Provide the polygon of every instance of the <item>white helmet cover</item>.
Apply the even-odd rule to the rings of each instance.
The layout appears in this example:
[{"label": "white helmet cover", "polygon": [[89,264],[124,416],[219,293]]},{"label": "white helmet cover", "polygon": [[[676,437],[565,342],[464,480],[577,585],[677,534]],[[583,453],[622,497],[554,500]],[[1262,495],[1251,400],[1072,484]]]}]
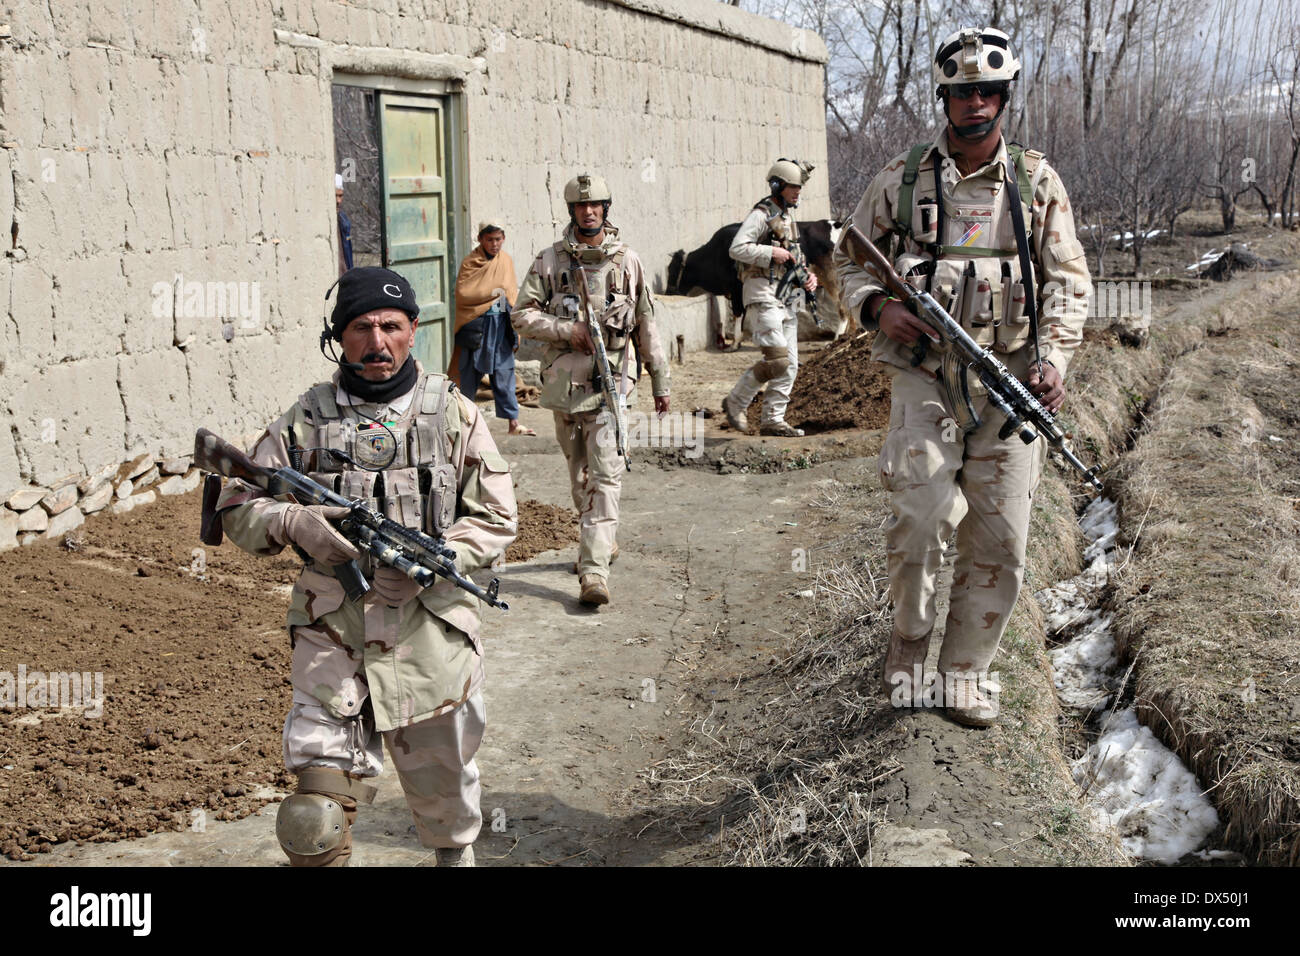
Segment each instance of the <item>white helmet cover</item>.
[{"label": "white helmet cover", "polygon": [[954,32],[944,39],[935,55],[932,66],[934,79],[939,86],[981,82],[1014,81],[1019,75],[1022,66],[1015,56],[1006,33],[991,27],[979,28],[964,28]]}]

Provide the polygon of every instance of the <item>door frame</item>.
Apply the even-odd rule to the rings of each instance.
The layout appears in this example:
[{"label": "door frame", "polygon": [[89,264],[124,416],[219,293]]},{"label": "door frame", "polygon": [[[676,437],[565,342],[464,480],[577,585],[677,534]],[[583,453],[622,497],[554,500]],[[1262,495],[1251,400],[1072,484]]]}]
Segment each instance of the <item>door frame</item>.
[{"label": "door frame", "polygon": [[[473,247],[471,226],[469,222],[470,169],[468,149],[467,109],[463,81],[441,79],[416,79],[378,74],[345,71],[335,68],[331,80],[334,84],[360,87],[380,91],[443,98],[448,129],[444,131],[447,155],[448,211],[448,276],[447,295],[448,311],[446,354],[450,356],[453,348],[455,305],[455,278],[461,262]],[[385,217],[382,213],[383,196],[381,194],[381,249],[386,262],[387,242]],[[380,182],[384,182],[382,131],[376,130],[380,146]],[[376,124],[381,120],[376,110]]]}]

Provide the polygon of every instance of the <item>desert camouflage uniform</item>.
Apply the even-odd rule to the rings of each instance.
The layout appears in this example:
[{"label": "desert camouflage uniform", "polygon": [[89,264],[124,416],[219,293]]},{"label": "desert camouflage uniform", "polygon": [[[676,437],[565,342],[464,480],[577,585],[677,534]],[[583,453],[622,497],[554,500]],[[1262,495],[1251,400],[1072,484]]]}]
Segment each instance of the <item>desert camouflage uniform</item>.
[{"label": "desert camouflage uniform", "polygon": [[[399,607],[388,606],[373,589],[361,602],[350,601],[330,570],[311,563],[303,569],[294,587],[287,621],[291,637],[293,702],[284,727],[284,758],[288,771],[330,767],[354,780],[376,776],[382,769],[382,737],[386,739],[423,846],[460,847],[473,843],[480,829],[479,774],[473,759],[485,729],[479,600],[441,578]],[[288,428],[304,448],[355,446],[348,433],[365,422],[348,405],[393,424],[405,451],[388,470],[384,498],[374,498],[376,474],[355,469],[315,451],[306,451],[303,471],[350,497],[365,497],[395,520],[428,531],[416,467],[399,467],[413,461],[425,466],[437,459],[450,474],[445,539],[464,575],[488,564],[503,553],[516,534],[517,511],[510,473],[475,405],[453,389],[443,393],[444,376],[421,371],[416,388],[383,406],[351,399],[334,382],[318,384],[281,416],[256,443],[251,457],[262,466],[288,466]],[[224,529],[235,543],[251,553],[271,555],[282,549],[267,536],[268,518],[284,505],[247,484],[232,480],[218,503]],[[435,434],[439,395],[444,396],[442,435]],[[354,802],[347,808],[349,824],[356,813]]]},{"label": "desert camouflage uniform", "polygon": [[760,425],[783,422],[798,369],[798,320],[794,300],[783,302],[776,298],[775,290],[786,267],[772,265],[772,247],[777,244],[799,258],[802,254],[798,241],[798,227],[792,211],[767,198],[756,205],[742,222],[729,248],[729,254],[737,263],[743,283],[742,293],[755,344],[762,352],[763,360],[744,373],[729,395],[735,408],[746,409],[766,382]]},{"label": "desert camouflage uniform", "polygon": [[[520,290],[512,320],[519,335],[547,343],[542,358],[542,385],[540,404],[554,412],[556,436],[568,463],[574,505],[580,515],[579,574],[608,578],[610,558],[615,547],[624,461],[617,454],[613,420],[600,410],[602,398],[594,383],[595,356],[570,347],[570,333],[581,312],[578,269],[587,269],[605,290],[601,320],[609,363],[630,408],[633,404],[639,363],[628,352],[635,338],[639,359],[649,367],[654,397],[669,395],[670,371],[656,328],[653,301],[638,255],[618,239],[618,229],[606,224],[603,245],[594,248],[578,242],[571,224],[562,239],[538,254]],[[583,264],[580,255],[595,260]]]},{"label": "desert camouflage uniform", "polygon": [[[1022,583],[1032,493],[1041,475],[1047,443],[1023,444],[1016,436],[1002,441],[996,435],[1004,421],[972,379],[973,400],[984,424],[966,437],[954,423],[939,377],[940,350],[933,348],[918,369],[911,366],[911,349],[879,333],[872,357],[894,367],[890,429],[880,455],[881,484],[890,491],[893,516],[885,528],[895,628],[906,639],[926,636],[935,624],[935,585],[946,541],[957,531],[957,558],[939,668],[943,673],[988,671]],[[934,194],[933,162],[938,155],[945,196],[945,234],[939,243],[990,248],[1001,255],[943,253],[929,288],[942,305],[969,260],[976,262],[977,276],[990,281],[991,295],[978,303],[966,328],[981,345],[990,346],[1014,375],[1027,379],[1033,353],[1027,317],[1002,323],[1001,262],[1009,263],[1013,281],[1019,281],[1020,269],[1008,198],[1019,199],[1014,171],[1007,191],[1008,155],[1004,140],[990,164],[963,178],[951,158],[945,129],[920,161],[913,205]],[[1091,287],[1083,248],[1076,238],[1069,198],[1057,174],[1037,152],[1025,155],[1033,195],[1032,218],[1026,216],[1038,296],[1043,358],[1056,366],[1064,379],[1071,355],[1081,341]],[[906,152],[891,161],[873,181],[850,219],[881,248],[894,223]],[[851,262],[840,243],[833,256],[848,308],[855,311],[884,285]],[[931,257],[909,238],[894,261],[900,274]],[[875,327],[871,315],[863,317],[867,328]]]}]

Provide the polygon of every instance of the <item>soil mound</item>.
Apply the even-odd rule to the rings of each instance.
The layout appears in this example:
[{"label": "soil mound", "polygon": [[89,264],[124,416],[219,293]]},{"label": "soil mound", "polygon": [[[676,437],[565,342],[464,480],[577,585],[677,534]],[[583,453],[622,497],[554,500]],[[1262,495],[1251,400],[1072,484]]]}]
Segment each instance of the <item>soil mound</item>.
[{"label": "soil mound", "polygon": [[[875,332],[861,332],[848,340],[833,343],[822,349],[803,356],[786,415],[787,422],[812,434],[845,429],[883,429],[888,427],[890,408],[890,380],[883,365],[872,360],[871,353]],[[751,404],[748,414],[751,431],[757,432],[761,410],[761,397]]]},{"label": "soil mound", "polygon": [[578,540],[578,515],[571,509],[558,507],[530,499],[518,501],[519,531],[516,539],[506,551],[506,560],[510,563],[525,561],[541,552],[561,548]]}]

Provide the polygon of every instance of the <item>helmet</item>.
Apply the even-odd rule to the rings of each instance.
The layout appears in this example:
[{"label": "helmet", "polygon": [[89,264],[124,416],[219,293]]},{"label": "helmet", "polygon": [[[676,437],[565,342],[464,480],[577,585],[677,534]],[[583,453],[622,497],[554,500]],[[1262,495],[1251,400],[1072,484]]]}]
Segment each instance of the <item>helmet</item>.
[{"label": "helmet", "polygon": [[767,174],[767,180],[775,192],[787,184],[801,186],[806,183],[815,167],[810,163],[802,162],[785,158],[779,158],[770,168]]},{"label": "helmet", "polygon": [[566,203],[571,205],[580,202],[609,202],[612,198],[608,185],[602,176],[584,173],[573,178],[564,187],[564,199]]},{"label": "helmet", "polygon": [[940,87],[964,83],[1010,81],[1018,78],[1021,67],[1011,48],[1009,35],[994,28],[964,28],[954,32],[944,39],[935,55],[932,66],[935,83]]},{"label": "helmet", "polygon": [[[959,29],[944,39],[935,55],[932,66],[934,79],[937,84],[936,94],[944,103],[945,116],[958,137],[971,140],[980,140],[995,128],[1009,100],[1010,85],[1020,74],[1021,64],[1015,57],[1007,34],[993,27]],[[945,88],[974,83],[1001,83],[1007,86],[1000,100],[997,114],[991,120],[961,127],[952,122]]]},{"label": "helmet", "polygon": [[[589,237],[599,235],[607,223],[609,210],[612,203],[612,198],[608,185],[603,177],[588,173],[582,173],[570,180],[564,187],[564,198],[570,213],[570,221],[582,235]],[[600,202],[603,206],[602,226],[595,229],[589,229],[578,226],[574,208],[577,202]]]}]

